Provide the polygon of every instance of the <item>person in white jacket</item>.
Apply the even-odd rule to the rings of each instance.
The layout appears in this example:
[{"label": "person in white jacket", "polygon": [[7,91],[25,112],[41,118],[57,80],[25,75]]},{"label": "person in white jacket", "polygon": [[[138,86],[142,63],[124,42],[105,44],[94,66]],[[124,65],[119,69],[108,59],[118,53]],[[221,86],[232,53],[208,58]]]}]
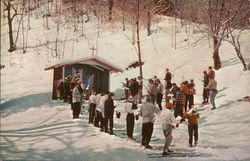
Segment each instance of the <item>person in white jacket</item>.
[{"label": "person in white jacket", "polygon": [[79,116],[81,109],[80,105],[81,101],[81,93],[79,91],[79,86],[81,86],[77,83],[74,88],[72,92],[72,96],[73,110],[73,119],[79,118]]},{"label": "person in white jacket", "polygon": [[101,97],[96,109],[98,114],[98,116],[97,116],[101,122],[101,131],[104,131],[104,120],[105,122],[104,117],[105,119],[104,112],[104,108],[105,102],[108,98],[108,94],[106,91],[105,94],[102,96]]},{"label": "person in white jacket", "polygon": [[101,122],[101,115],[99,111],[97,110],[101,97],[101,95],[100,90],[97,90],[95,98],[96,108],[94,114],[95,112],[94,116],[95,114],[94,121],[94,126],[96,127],[100,127],[99,122]]},{"label": "person in white jacket", "polygon": [[165,140],[163,152],[163,156],[169,155],[169,154],[174,151],[171,151],[169,148],[170,145],[172,141],[172,130],[175,126],[178,127],[179,125],[178,121],[175,119],[174,114],[170,111],[168,105],[167,108],[162,110],[161,114],[160,115],[162,122],[163,134],[164,132]]},{"label": "person in white jacket", "polygon": [[152,148],[149,144],[153,131],[153,127],[155,119],[155,113],[158,113],[160,111],[156,106],[152,104],[152,100],[150,96],[149,95],[146,99],[146,103],[141,106],[139,114],[143,119],[142,130],[142,142],[141,144],[147,148]]},{"label": "person in white jacket", "polygon": [[134,110],[132,109],[133,103],[133,98],[129,97],[126,101],[125,108],[125,112],[127,113],[126,120],[126,126],[127,134],[128,138],[133,140],[133,134],[135,121]]}]

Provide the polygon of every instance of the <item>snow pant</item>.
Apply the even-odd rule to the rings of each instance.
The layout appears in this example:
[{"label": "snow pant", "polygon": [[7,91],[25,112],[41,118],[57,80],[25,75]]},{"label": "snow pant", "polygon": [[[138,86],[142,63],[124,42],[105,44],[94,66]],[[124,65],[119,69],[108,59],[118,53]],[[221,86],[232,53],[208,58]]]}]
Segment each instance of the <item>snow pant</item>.
[{"label": "snow pant", "polygon": [[129,138],[133,138],[133,134],[135,121],[134,113],[128,113],[126,117],[126,125],[127,135]]},{"label": "snow pant", "polygon": [[79,118],[79,116],[81,108],[80,106],[80,102],[71,103],[73,104],[73,118]]},{"label": "snow pant", "polygon": [[191,109],[194,103],[194,95],[189,95],[189,109]]},{"label": "snow pant", "polygon": [[167,104],[170,100],[170,97],[167,95],[170,94],[170,89],[166,88],[165,93],[165,100]]},{"label": "snow pant", "polygon": [[110,133],[113,133],[113,123],[114,125],[113,119],[113,115],[109,115],[111,116],[105,116],[104,120],[104,124],[105,132],[108,132],[108,122],[109,124]]},{"label": "snow pant", "polygon": [[208,98],[209,94],[208,89],[203,88],[203,100],[204,102],[208,102],[209,98],[209,96]]},{"label": "snow pant", "polygon": [[189,140],[189,144],[192,145],[193,141],[193,137],[194,135],[195,143],[197,143],[198,139],[198,124],[193,124],[195,125],[188,125]]},{"label": "snow pant", "polygon": [[90,105],[89,112],[89,123],[93,123],[92,124],[94,123],[94,118],[95,114],[96,104],[91,103]]},{"label": "snow pant", "polygon": [[129,95],[129,90],[127,89],[125,89],[125,93],[126,101],[128,99]]},{"label": "snow pant", "polygon": [[[189,94],[185,94],[185,99],[186,97],[185,102],[185,112],[187,112],[187,107],[189,103],[190,105],[190,95]],[[189,106],[189,108],[190,108],[190,107]]]},{"label": "snow pant", "polygon": [[209,90],[210,102],[212,104],[213,108],[216,108],[215,103],[215,98],[216,94],[213,90]]},{"label": "snow pant", "polygon": [[73,105],[72,96],[72,92],[70,92],[69,98],[69,102],[71,105],[71,110],[73,110]]},{"label": "snow pant", "polygon": [[162,110],[162,104],[161,106],[163,94],[161,93],[157,93],[157,100],[156,101],[160,110]]},{"label": "snow pant", "polygon": [[142,89],[140,89],[142,88],[138,89],[138,103],[141,103],[142,99],[142,95],[143,97],[142,93]]},{"label": "snow pant", "polygon": [[150,94],[151,99],[153,106],[155,104],[156,100],[156,95],[154,94]]},{"label": "snow pant", "polygon": [[62,89],[60,89],[60,100],[62,100],[66,97],[64,97],[65,93],[64,95],[64,90]]},{"label": "snow pant", "polygon": [[164,149],[163,150],[164,152],[168,152],[166,151],[169,150],[169,147],[172,141],[172,125],[168,124],[163,124],[162,126],[164,135],[165,137]]},{"label": "snow pant", "polygon": [[149,145],[149,141],[150,142],[153,131],[153,122],[149,122],[147,123],[143,123],[142,126],[142,145],[146,146]]},{"label": "snow pant", "polygon": [[95,119],[94,126],[99,127],[101,127],[103,130],[104,126],[104,119],[101,112],[96,110],[96,114],[97,112]]},{"label": "snow pant", "polygon": [[175,118],[179,116],[182,117],[183,117],[183,104],[176,104],[176,105],[174,109],[174,114]]}]

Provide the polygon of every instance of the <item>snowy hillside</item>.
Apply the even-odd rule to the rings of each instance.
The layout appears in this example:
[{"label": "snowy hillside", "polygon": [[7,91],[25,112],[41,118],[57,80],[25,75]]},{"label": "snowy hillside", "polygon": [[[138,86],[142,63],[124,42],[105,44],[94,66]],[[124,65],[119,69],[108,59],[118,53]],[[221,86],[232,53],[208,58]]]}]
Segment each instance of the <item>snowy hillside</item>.
[{"label": "snowy hillside", "polygon": [[[129,141],[122,135],[125,131],[125,111],[119,119],[115,118],[115,132],[118,136],[102,133],[96,128],[88,124],[87,104],[84,113],[79,120],[72,120],[72,113],[69,104],[51,100],[53,72],[43,69],[62,60],[54,59],[45,45],[47,39],[54,40],[53,34],[56,30],[56,24],[51,23],[51,29],[46,31],[42,28],[43,19],[32,17],[30,35],[26,54],[22,54],[21,47],[22,41],[18,42],[18,50],[12,53],[8,53],[8,38],[7,25],[4,20],[1,25],[1,38],[7,41],[1,41],[1,64],[5,64],[5,68],[1,70],[1,102],[0,106],[1,118],[1,160],[111,160],[125,161],[140,160],[166,160],[170,158],[151,158],[146,154],[153,153],[162,153],[164,137],[158,115],[154,127],[154,131],[151,143],[155,150],[146,150],[140,145],[141,135],[141,119],[136,122],[134,135],[138,142]],[[210,105],[198,106],[202,102],[203,72],[212,62],[212,48],[205,39],[197,41],[201,35],[192,33],[192,28],[190,28],[190,41],[184,41],[187,37],[185,30],[178,24],[177,43],[177,49],[172,48],[171,35],[171,18],[162,17],[160,22],[153,25],[154,31],[151,36],[146,36],[146,30],[141,30],[142,42],[142,59],[145,63],[143,70],[145,79],[152,78],[155,74],[162,80],[165,74],[165,68],[169,68],[174,76],[173,81],[179,85],[183,80],[195,79],[197,94],[194,101],[201,116],[199,123],[199,146],[195,148],[188,148],[188,141],[187,122],[181,124],[179,128],[174,130],[171,149],[190,154],[185,157],[175,157],[170,160],[250,160],[250,102],[238,102],[237,100],[250,95],[250,71],[243,72],[241,62],[237,59],[234,49],[227,43],[223,43],[220,49],[222,64],[222,68],[215,73],[219,92],[216,98],[217,109],[212,111]],[[128,38],[132,35],[129,31],[122,32],[116,25],[106,25],[101,26],[98,42],[98,55],[120,66],[124,69],[132,62],[137,60],[136,51]],[[90,48],[97,40],[95,27],[97,22],[93,20],[85,24],[85,36],[79,38],[78,42],[74,41],[75,34],[72,30],[66,30],[67,26],[60,31],[60,39],[63,40],[67,34],[71,41],[65,43],[63,60],[74,59],[92,55]],[[140,69],[133,69],[111,75],[111,91],[121,87],[125,77],[132,78],[138,76]],[[241,38],[242,44],[242,51],[247,61],[250,62],[250,30],[244,31]],[[125,106],[119,101],[117,108],[122,110]]]}]

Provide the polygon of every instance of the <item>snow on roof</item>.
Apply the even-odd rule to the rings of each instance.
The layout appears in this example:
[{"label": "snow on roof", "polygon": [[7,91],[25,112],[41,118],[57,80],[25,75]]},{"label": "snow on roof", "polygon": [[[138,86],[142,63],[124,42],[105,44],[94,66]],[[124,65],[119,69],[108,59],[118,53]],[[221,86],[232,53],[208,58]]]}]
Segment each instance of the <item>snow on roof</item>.
[{"label": "snow on roof", "polygon": [[87,64],[92,66],[96,68],[101,67],[110,71],[117,72],[123,72],[123,69],[119,67],[118,67],[109,61],[106,60],[98,56],[90,56],[92,57],[79,58],[81,59],[67,60],[61,61],[60,63],[50,66],[46,68],[45,69],[45,70],[49,70],[54,69],[60,67],[62,67],[75,64]]}]

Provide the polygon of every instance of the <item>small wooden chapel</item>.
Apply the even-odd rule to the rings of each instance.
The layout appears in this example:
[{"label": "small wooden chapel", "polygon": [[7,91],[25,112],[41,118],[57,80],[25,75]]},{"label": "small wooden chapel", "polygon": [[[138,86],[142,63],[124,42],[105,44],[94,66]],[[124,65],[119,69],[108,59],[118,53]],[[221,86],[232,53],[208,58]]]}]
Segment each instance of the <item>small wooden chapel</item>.
[{"label": "small wooden chapel", "polygon": [[64,81],[66,76],[69,74],[76,75],[74,74],[79,73],[84,85],[87,86],[91,86],[91,89],[97,89],[105,91],[109,91],[110,85],[110,74],[112,73],[119,72],[123,72],[123,70],[110,62],[98,56],[90,56],[92,57],[88,57],[76,60],[66,61],[45,68],[45,70],[50,70],[54,69],[53,80],[53,84],[52,99],[57,99],[58,97],[58,92],[61,81]]}]

